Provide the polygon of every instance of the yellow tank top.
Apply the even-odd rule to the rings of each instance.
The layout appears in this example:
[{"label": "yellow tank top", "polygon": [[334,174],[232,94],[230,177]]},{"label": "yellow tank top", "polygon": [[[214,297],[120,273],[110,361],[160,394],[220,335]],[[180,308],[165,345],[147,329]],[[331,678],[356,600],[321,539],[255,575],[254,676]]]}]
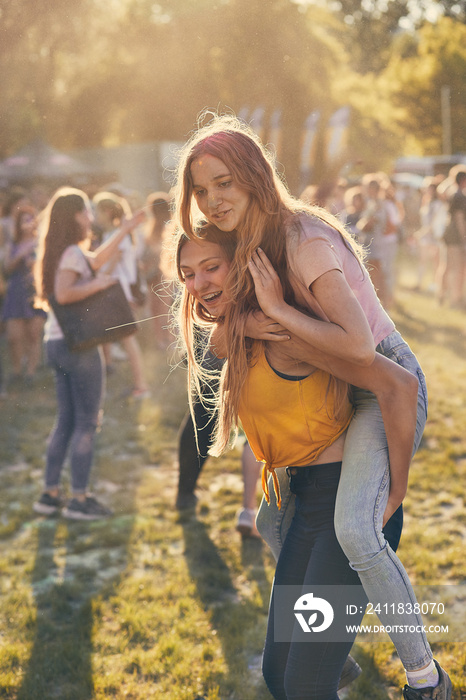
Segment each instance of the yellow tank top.
[{"label": "yellow tank top", "polygon": [[328,391],[329,373],[315,369],[308,377],[294,381],[278,376],[270,366],[262,348],[256,362],[250,368],[241,393],[239,408],[239,417],[252,450],[257,460],[264,462],[262,473],[262,485],[266,499],[269,503],[269,495],[267,482],[268,472],[272,474],[278,507],[281,503],[277,476],[274,471],[278,467],[309,465],[346,430],[353,414],[353,408],[348,398],[336,419],[333,391]]}]

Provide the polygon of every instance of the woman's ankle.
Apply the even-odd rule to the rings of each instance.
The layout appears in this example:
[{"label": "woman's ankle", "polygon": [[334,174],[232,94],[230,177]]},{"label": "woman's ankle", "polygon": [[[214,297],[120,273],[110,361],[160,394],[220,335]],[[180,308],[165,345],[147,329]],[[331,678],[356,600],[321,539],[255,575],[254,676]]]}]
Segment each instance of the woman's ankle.
[{"label": "woman's ankle", "polygon": [[53,498],[58,498],[60,491],[59,492],[59,487],[53,487],[49,488],[45,488],[45,492]]},{"label": "woman's ankle", "polygon": [[82,503],[86,501],[87,493],[79,492],[77,493],[73,492],[72,495],[72,499],[74,499]]}]

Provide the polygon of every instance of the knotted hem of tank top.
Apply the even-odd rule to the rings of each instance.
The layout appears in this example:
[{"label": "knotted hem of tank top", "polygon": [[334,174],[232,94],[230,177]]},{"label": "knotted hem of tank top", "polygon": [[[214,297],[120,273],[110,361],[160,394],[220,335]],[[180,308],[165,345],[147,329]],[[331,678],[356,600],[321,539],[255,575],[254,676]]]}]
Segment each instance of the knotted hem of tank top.
[{"label": "knotted hem of tank top", "polygon": [[281,496],[279,483],[278,478],[276,474],[275,469],[272,465],[268,463],[264,463],[262,470],[262,475],[261,479],[263,492],[267,503],[270,504],[270,496],[268,484],[268,474],[270,473],[272,477],[277,506],[280,511],[281,507]]}]

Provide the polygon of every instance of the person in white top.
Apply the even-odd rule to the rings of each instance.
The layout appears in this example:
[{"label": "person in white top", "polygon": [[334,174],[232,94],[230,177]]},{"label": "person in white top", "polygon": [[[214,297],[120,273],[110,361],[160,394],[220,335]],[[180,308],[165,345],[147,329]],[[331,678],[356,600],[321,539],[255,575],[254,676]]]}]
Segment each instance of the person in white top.
[{"label": "person in white top", "polygon": [[396,281],[396,260],[399,246],[398,242],[404,217],[404,210],[402,202],[397,197],[394,185],[388,180],[382,184],[382,189],[386,214],[386,223],[381,242],[382,248],[382,257],[381,261],[383,278],[383,293],[380,297],[382,304],[386,310],[390,310],[393,306]]},{"label": "person in white top", "polygon": [[[36,513],[55,516],[61,509],[63,504],[60,492],[60,482],[66,455],[70,454],[72,496],[63,512],[64,517],[76,520],[92,520],[108,516],[112,513],[88,491],[93,455],[93,443],[104,393],[103,357],[99,347],[80,352],[71,352],[68,348],[62,331],[53,312],[50,308],[45,329],[45,346],[48,362],[55,372],[58,411],[56,422],[47,444],[44,492],[33,507]],[[36,281],[38,296],[46,303],[53,294],[58,303],[64,305],[80,301],[114,284],[116,278],[101,272],[94,276],[92,271],[100,271],[112,257],[121,242],[138,222],[138,218],[123,221],[112,237],[91,253],[88,249],[91,230],[92,213],[86,193],[70,188],[59,189],[45,210],[36,269]]]},{"label": "person in white top", "polygon": [[[119,280],[130,304],[135,308],[135,301],[132,294],[131,287],[137,282],[137,264],[135,246],[131,236],[126,236],[120,243],[114,255],[104,268],[107,273]],[[93,202],[95,209],[96,222],[103,232],[103,241],[108,240],[121,226],[123,220],[131,215],[129,206],[125,199],[110,192],[100,192],[94,197]],[[150,396],[146,380],[142,353],[135,334],[122,339],[121,343],[129,359],[133,380],[133,385],[129,392],[130,396],[135,399],[141,399]],[[104,346],[104,352],[108,365],[110,360],[110,348]]]},{"label": "person in white top", "polygon": [[429,285],[428,291],[439,292],[442,272],[440,268],[441,259],[442,241],[448,220],[448,208],[445,197],[439,192],[438,188],[444,177],[426,177],[423,184],[423,191],[420,212],[421,227],[414,234],[418,251],[418,264],[417,289],[421,291],[426,272],[430,271],[434,281]]}]

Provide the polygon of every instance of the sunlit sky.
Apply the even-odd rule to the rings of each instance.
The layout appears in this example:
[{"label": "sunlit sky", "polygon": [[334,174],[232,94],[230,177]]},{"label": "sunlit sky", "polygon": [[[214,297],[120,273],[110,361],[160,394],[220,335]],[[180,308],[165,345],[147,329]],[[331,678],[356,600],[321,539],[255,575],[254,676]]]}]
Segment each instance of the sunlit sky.
[{"label": "sunlit sky", "polygon": [[[405,17],[400,20],[400,27],[407,30],[412,29],[418,20],[423,16],[430,22],[435,22],[442,13],[442,9],[436,1],[432,0],[424,0],[420,3],[419,0],[409,0],[408,5],[411,13],[409,17]],[[316,5],[330,9],[340,9],[340,3],[336,0],[292,0],[299,5]],[[383,14],[391,0],[363,0],[363,7],[369,11],[375,11],[379,10]]]},{"label": "sunlit sky", "polygon": [[[443,10],[439,3],[434,0],[408,0],[408,5],[411,15],[400,19],[400,28],[408,30],[412,29],[423,15],[430,22],[436,22]],[[339,10],[341,7],[339,0],[292,0],[295,4],[304,6],[311,5],[315,5],[333,10]],[[381,13],[385,12],[388,6],[392,0],[362,0],[362,6],[370,12]],[[169,12],[155,1],[152,7],[153,21],[163,24],[169,22],[171,18]],[[117,14],[124,12],[126,5],[126,0],[109,0],[109,4],[114,12]]]}]

